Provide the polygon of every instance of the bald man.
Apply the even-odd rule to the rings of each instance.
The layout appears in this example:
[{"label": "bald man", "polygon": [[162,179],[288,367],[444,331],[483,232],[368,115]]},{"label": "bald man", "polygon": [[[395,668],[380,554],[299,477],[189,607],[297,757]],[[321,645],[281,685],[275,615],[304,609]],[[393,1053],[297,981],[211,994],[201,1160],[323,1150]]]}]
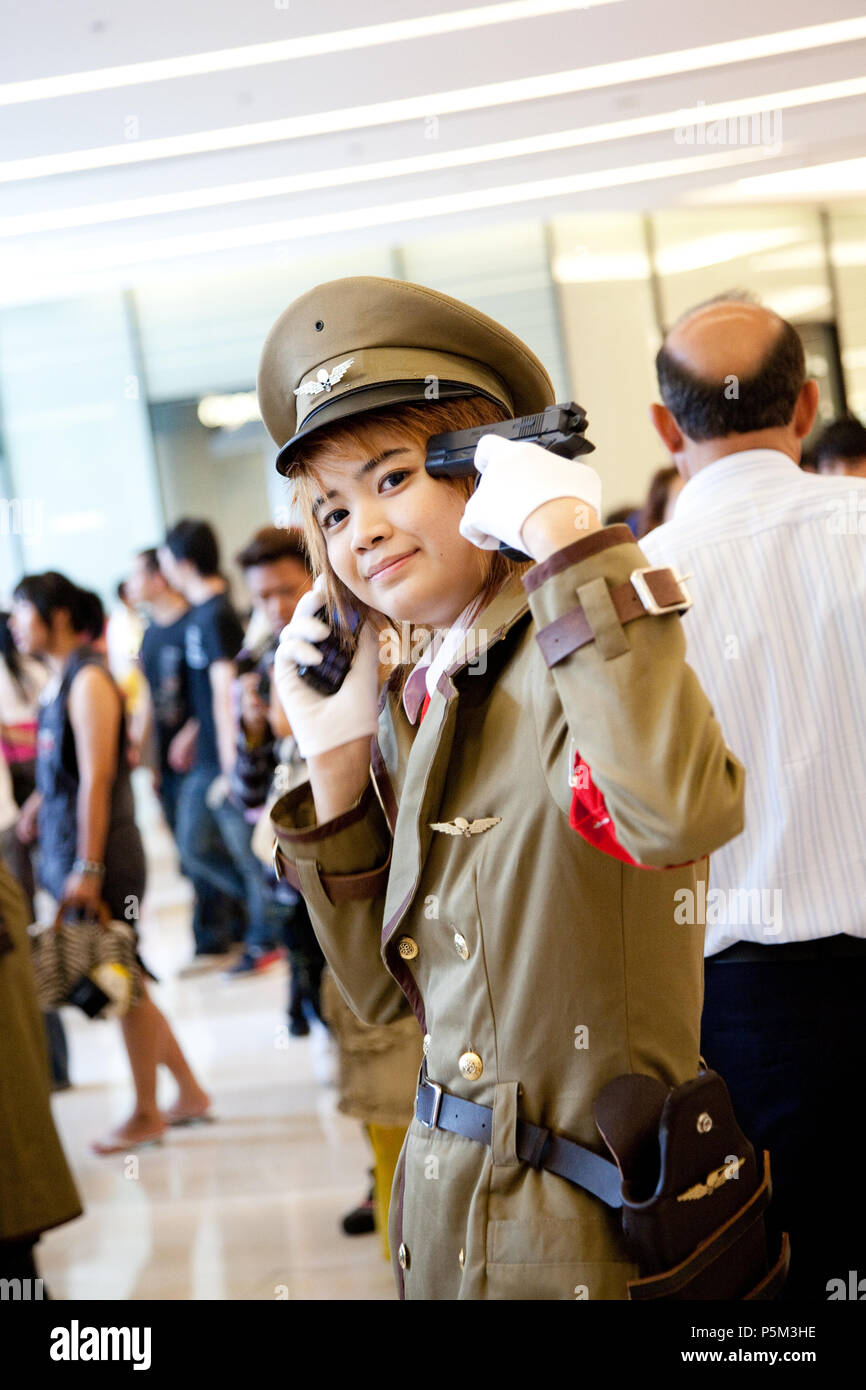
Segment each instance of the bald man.
[{"label": "bald man", "polygon": [[661,401],[651,407],[652,421],[685,482],[670,520],[640,543],[651,562],[692,573],[693,607],[683,620],[689,660],[709,694],[729,745],[746,766],[746,830],[712,857],[707,904],[677,904],[674,924],[707,923],[702,1055],[728,1082],[740,1123],[754,1143],[771,1151],[776,1228],[790,1231],[793,1261],[785,1298],[812,1302],[847,1296],[850,1270],[866,1275],[866,1206],[859,1194],[860,1160],[850,1120],[859,1113],[864,1071],[863,1013],[866,996],[866,704],[863,695],[866,595],[866,480],[814,476],[798,469],[801,446],[816,416],[818,386],[806,378],[803,349],[793,326],[763,307],[731,296],[687,312],[669,333],[656,359]]}]

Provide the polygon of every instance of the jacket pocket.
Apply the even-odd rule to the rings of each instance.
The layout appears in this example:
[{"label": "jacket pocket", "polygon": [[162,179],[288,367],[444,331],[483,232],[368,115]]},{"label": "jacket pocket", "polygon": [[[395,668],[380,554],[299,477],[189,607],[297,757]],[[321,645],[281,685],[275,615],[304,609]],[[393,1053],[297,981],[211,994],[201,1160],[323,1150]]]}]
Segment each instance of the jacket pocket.
[{"label": "jacket pocket", "polygon": [[628,1279],[637,1278],[637,1267],[626,1255],[617,1215],[611,1212],[610,1218],[594,1221],[542,1218],[531,1221],[492,1220],[488,1224],[486,1277],[488,1298],[495,1300],[626,1300]]}]

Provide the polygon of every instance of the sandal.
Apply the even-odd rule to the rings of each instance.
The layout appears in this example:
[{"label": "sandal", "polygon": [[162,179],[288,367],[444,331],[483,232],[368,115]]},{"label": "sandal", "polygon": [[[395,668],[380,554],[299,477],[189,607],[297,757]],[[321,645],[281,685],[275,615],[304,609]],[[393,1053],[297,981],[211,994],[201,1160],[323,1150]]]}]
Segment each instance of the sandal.
[{"label": "sandal", "polygon": [[189,1127],[201,1124],[215,1123],[215,1117],[209,1110],[201,1113],[182,1114],[172,1115],[168,1112],[163,1112],[166,1125],[172,1128]]},{"label": "sandal", "polygon": [[156,1134],[136,1141],[122,1141],[111,1136],[104,1140],[94,1141],[91,1145],[91,1151],[100,1156],[107,1156],[117,1154],[128,1154],[144,1148],[162,1145],[164,1130]]}]

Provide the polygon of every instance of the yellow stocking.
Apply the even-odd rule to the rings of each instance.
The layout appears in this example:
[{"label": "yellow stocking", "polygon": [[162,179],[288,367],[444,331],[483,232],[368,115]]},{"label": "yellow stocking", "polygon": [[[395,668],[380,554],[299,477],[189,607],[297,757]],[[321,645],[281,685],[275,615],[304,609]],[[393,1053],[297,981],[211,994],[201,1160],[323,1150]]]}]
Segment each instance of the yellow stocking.
[{"label": "yellow stocking", "polygon": [[380,1237],[386,1261],[390,1259],[388,1241],[388,1213],[394,1174],[406,1131],[405,1127],[368,1124],[366,1129],[374,1154],[374,1207],[376,1227]]}]

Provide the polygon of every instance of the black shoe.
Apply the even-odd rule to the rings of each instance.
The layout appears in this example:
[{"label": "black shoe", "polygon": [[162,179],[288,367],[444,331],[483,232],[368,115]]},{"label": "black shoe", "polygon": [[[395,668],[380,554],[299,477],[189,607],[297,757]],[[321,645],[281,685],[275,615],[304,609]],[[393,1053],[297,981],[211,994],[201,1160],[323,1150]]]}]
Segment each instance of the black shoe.
[{"label": "black shoe", "polygon": [[369,1234],[375,1232],[374,1205],[374,1189],[371,1188],[369,1195],[364,1202],[345,1216],[342,1221],[342,1228],[345,1234],[353,1235]]},{"label": "black shoe", "polygon": [[302,1013],[295,1015],[289,1014],[289,1034],[293,1037],[304,1037],[310,1035],[310,1026],[304,1014]]}]

